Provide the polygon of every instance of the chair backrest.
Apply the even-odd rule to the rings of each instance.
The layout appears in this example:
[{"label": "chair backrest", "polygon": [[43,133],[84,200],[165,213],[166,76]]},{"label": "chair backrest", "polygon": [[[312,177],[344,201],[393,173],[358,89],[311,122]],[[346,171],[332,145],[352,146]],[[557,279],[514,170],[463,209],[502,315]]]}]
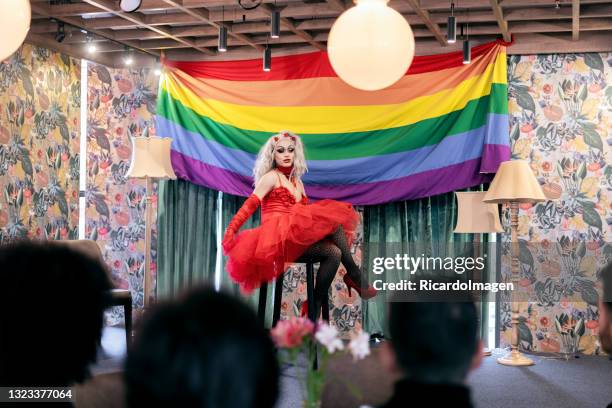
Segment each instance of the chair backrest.
[{"label": "chair backrest", "polygon": [[109,276],[110,279],[110,269],[107,264],[106,264],[101,251],[97,243],[92,240],[85,239],[81,240],[64,240],[48,241],[51,243],[56,244],[65,245],[72,249],[81,253],[99,262],[103,267]]}]

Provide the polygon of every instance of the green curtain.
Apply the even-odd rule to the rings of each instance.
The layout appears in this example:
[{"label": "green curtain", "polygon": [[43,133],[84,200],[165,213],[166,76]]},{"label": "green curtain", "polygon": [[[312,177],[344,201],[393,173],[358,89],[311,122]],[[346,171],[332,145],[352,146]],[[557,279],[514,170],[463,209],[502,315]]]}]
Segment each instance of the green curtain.
[{"label": "green curtain", "polygon": [[[227,292],[243,297],[247,303],[251,305],[255,310],[258,306],[259,294],[259,290],[255,290],[252,294],[246,295],[241,292],[237,284],[232,281],[228,275],[225,269],[227,257],[223,256],[221,266],[221,289]],[[238,196],[222,193],[221,216],[221,229],[222,235],[233,217],[243,204],[247,198]],[[274,282],[268,283],[267,293],[266,316],[266,324],[270,327],[272,320],[272,298]],[[250,229],[260,225],[260,210],[258,210],[242,225],[241,230]]]},{"label": "green curtain", "polygon": [[158,192],[158,242],[157,263],[158,267],[157,284],[157,293],[159,298],[174,296],[184,290],[199,283],[214,285],[215,268],[217,256],[217,191],[202,187],[183,180],[160,181]]},{"label": "green curtain", "polygon": [[[465,250],[472,250],[473,234],[454,234],[453,230],[456,222],[457,206],[454,192],[416,200],[390,203],[376,206],[365,206],[364,211],[364,253],[365,265],[372,265],[372,260],[376,257],[394,257],[396,253],[406,254],[417,257],[423,254],[427,256],[450,256],[465,255]],[[376,297],[363,303],[364,329],[370,333],[381,333],[388,335],[386,324],[387,305],[392,293],[382,292]],[[385,282],[396,282],[409,277],[406,271],[388,270],[379,275],[375,275],[370,271],[369,280],[381,279]],[[486,302],[478,303],[481,315],[486,316]],[[481,323],[481,335],[486,336],[485,332]]]}]

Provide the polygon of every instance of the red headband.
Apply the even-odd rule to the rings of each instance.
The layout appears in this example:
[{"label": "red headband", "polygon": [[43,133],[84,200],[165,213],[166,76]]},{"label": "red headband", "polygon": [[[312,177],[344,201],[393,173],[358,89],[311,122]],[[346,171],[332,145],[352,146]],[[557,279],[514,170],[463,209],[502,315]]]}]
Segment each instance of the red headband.
[{"label": "red headband", "polygon": [[[283,137],[290,138],[291,140],[295,142],[296,141],[296,137],[291,135],[287,132],[283,132],[282,135]],[[279,141],[279,137],[277,136],[275,136],[274,139],[275,142],[277,142]]]}]

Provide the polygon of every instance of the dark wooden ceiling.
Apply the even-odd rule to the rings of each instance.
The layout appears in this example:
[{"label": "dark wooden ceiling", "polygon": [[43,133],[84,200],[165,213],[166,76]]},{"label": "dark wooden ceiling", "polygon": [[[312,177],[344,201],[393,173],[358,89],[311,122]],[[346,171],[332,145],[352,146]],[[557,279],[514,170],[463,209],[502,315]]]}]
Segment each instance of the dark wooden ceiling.
[{"label": "dark wooden ceiling", "polygon": [[[343,11],[353,5],[352,1],[338,0],[265,0],[252,10],[246,10],[235,0],[144,0],[139,10],[133,13],[121,12],[118,0],[32,0],[32,23],[27,42],[48,47],[76,56],[98,61],[111,66],[121,66],[126,47],[136,50],[136,65],[151,64],[162,52],[170,59],[195,60],[259,58],[266,43],[271,44],[274,55],[280,55],[326,49],[327,36],[334,21]],[[584,0],[455,0],[455,13],[459,25],[468,23],[470,38],[475,44],[513,36],[516,43],[507,51],[517,54],[535,53],[612,51],[612,1]],[[434,54],[458,50],[462,44],[447,45],[445,39],[446,21],[450,11],[450,0],[391,0],[389,5],[406,17],[415,35],[418,55]],[[279,39],[269,39],[270,15],[275,7],[281,10],[281,35]],[[217,53],[217,32],[221,23],[229,28],[228,53]],[[55,40],[59,24],[63,24],[67,37],[60,43]],[[87,41],[95,42],[97,50],[95,54],[86,53]],[[242,0],[243,6],[250,7],[257,5],[251,0]]]}]

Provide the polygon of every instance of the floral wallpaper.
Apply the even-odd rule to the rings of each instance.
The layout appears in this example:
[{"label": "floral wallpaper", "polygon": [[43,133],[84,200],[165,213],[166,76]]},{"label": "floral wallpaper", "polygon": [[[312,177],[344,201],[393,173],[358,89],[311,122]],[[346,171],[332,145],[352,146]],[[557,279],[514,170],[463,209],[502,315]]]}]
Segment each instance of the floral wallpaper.
[{"label": "floral wallpaper", "polygon": [[[145,218],[145,198],[146,186],[144,180],[127,179],[126,175],[130,165],[132,149],[130,137],[155,135],[154,117],[158,82],[158,76],[149,69],[112,69],[89,61],[87,70],[88,78],[87,168],[86,213],[86,237],[97,241],[101,248],[105,259],[112,271],[112,277],[117,288],[131,289],[135,308],[142,308],[143,297]],[[151,275],[155,278],[156,229],[153,221]],[[121,309],[116,307],[110,320],[117,321],[121,319]],[[152,220],[156,219],[157,197],[154,193]]]},{"label": "floral wallpaper", "polygon": [[[353,291],[352,297],[348,296],[347,288],[342,279],[347,270],[341,265],[331,286],[330,293],[330,324],[335,325],[342,337],[348,339],[353,337],[362,330],[362,317],[361,298]],[[300,316],[302,303],[306,302],[306,271],[305,264],[293,264],[284,275],[281,309],[281,320],[293,316]],[[356,235],[351,250],[357,265],[361,265],[363,240],[363,225],[361,221],[355,233]],[[358,208],[361,219],[363,221],[363,211]],[[317,274],[318,264],[315,264],[315,279]]]},{"label": "floral wallpaper", "polygon": [[24,238],[41,239],[75,239],[78,235],[78,217],[80,96],[80,61],[46,49],[25,44],[8,59],[0,64],[0,244]]},{"label": "floral wallpaper", "polygon": [[[583,333],[579,340],[579,349],[588,354],[601,353],[597,339],[598,317],[597,299],[600,288],[597,271],[612,259],[612,155],[610,147],[612,143],[612,53],[509,56],[508,62],[509,106],[513,159],[528,160],[549,201],[534,205],[521,203],[519,215],[519,230],[521,275],[519,285],[528,296],[521,302],[519,331],[522,346],[535,351],[562,352],[569,333]],[[508,303],[501,303],[502,342],[509,343],[510,308]]]}]

